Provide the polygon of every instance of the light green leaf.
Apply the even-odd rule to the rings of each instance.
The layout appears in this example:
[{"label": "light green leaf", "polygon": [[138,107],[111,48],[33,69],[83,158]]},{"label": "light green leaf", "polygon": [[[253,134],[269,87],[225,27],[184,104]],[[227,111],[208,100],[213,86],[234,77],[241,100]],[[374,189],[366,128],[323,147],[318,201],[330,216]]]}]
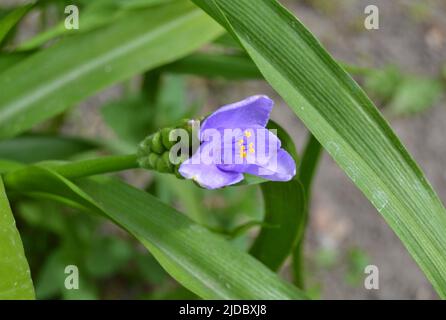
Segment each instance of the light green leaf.
[{"label": "light green leaf", "polygon": [[23,167],[23,164],[21,164],[15,161],[0,159],[0,174],[19,169]]},{"label": "light green leaf", "polygon": [[15,221],[10,208],[3,184],[3,180],[0,175],[0,259],[0,300],[9,299],[35,299],[34,290],[29,268],[24,252],[23,246],[17,228],[16,230]]},{"label": "light green leaf", "polygon": [[35,124],[59,113],[76,103],[111,84],[124,80],[142,71],[163,65],[190,53],[222,33],[221,28],[202,12],[184,1],[179,1],[174,4],[152,8],[135,12],[109,26],[84,35],[74,36],[63,40],[48,49],[39,52],[0,75],[0,138],[10,137],[31,128]]},{"label": "light green leaf", "polygon": [[117,223],[141,241],[169,273],[184,286],[201,297],[209,299],[302,299],[305,295],[290,284],[285,282],[259,262],[249,255],[232,246],[221,237],[194,223],[188,218],[149,194],[120,182],[107,179],[83,179],[74,184],[54,172],[38,167],[28,167],[6,175],[7,187],[14,191],[55,198],[60,201],[71,202],[98,212]]},{"label": "light green leaf", "polygon": [[441,202],[419,168],[371,101],[354,81],[325,50],[314,36],[288,11],[275,1],[267,0],[252,1],[248,0],[193,0],[206,10],[238,38],[266,79],[302,120],[328,152],[383,216],[420,266],[441,297],[446,298],[446,212]]}]

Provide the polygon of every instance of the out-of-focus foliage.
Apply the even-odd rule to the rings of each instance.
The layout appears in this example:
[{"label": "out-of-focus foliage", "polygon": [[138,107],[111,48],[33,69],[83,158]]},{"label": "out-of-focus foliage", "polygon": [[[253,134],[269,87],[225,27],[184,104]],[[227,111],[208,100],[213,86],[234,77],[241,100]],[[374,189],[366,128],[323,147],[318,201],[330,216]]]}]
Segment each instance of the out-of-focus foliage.
[{"label": "out-of-focus foliage", "polygon": [[[168,276],[154,259],[132,239],[111,224],[105,224],[102,219],[69,209],[50,201],[28,199],[19,203],[15,208],[21,225],[27,226],[22,231],[24,245],[27,249],[27,255],[32,272],[35,276],[36,295],[38,299],[60,298],[71,299],[89,299],[106,298],[110,299],[137,298],[147,294],[148,289],[167,286],[170,281]],[[80,278],[79,290],[65,290],[65,268],[70,265],[78,266]]]},{"label": "out-of-focus foliage", "polygon": [[444,90],[442,82],[438,79],[412,75],[407,75],[403,73],[396,67],[389,67],[381,70],[368,70],[364,78],[364,84],[367,91],[375,100],[386,107],[386,111],[391,115],[411,114],[422,111],[434,105]]}]

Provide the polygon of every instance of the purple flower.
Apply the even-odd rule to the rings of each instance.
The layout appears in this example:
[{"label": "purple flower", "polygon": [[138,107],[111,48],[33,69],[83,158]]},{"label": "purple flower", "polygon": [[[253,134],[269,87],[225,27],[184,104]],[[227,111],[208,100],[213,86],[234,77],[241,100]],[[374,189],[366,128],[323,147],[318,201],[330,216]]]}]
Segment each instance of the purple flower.
[{"label": "purple flower", "polygon": [[181,164],[179,171],[182,176],[188,179],[192,179],[204,188],[211,189],[219,188],[237,183],[244,179],[244,173],[258,176],[273,181],[290,181],[296,173],[296,167],[293,159],[281,146],[280,140],[270,131],[265,128],[270,116],[273,105],[273,101],[266,96],[257,95],[238,102],[221,107],[205,119],[199,131],[200,145],[192,157]]}]

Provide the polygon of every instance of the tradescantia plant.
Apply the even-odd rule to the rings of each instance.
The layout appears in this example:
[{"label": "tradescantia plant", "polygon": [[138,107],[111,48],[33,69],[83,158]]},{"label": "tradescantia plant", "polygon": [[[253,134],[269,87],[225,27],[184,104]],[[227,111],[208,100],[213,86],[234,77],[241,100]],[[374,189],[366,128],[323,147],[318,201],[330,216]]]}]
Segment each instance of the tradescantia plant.
[{"label": "tradescantia plant", "polygon": [[[275,0],[96,1],[94,5],[85,1],[73,1],[89,14],[80,23],[82,29],[68,31],[58,26],[46,30],[24,43],[14,42],[13,31],[30,10],[45,10],[46,2],[10,9],[0,21],[0,125],[0,251],[8,259],[0,259],[0,298],[17,298],[52,297],[77,298],[47,283],[63,283],[63,279],[52,279],[51,274],[63,274],[63,266],[77,262],[83,278],[84,297],[97,297],[89,285],[95,279],[116,273],[132,258],[142,260],[141,275],[148,267],[149,253],[153,258],[150,275],[161,272],[163,281],[170,276],[185,288],[187,298],[195,296],[207,299],[306,299],[309,295],[305,292],[302,248],[309,207],[311,184],[322,148],[326,150],[376,208],[400,239],[442,298],[446,298],[446,211],[423,174],[380,113],[362,90],[296,17]],[[264,95],[255,95],[239,102],[231,101],[200,119],[195,109],[185,107],[184,85],[177,73],[238,79],[263,77],[310,130],[308,144],[299,158],[292,139],[280,125],[268,119],[274,102]],[[116,139],[103,140],[64,136],[61,127],[72,106],[107,87],[128,80],[139,75],[142,83],[139,91],[130,90],[121,101],[104,106],[102,114],[105,123],[115,131]],[[251,199],[251,190],[261,189],[264,212],[263,220],[251,219],[245,225],[231,220],[230,228],[222,228],[223,223],[211,225],[209,214],[203,214],[201,194],[215,191],[240,193],[244,199]],[[41,268],[35,259],[25,259],[32,256],[33,242],[23,232],[24,252],[12,213],[20,222],[60,237],[62,244]],[[100,240],[90,242],[99,218],[113,222],[129,233],[149,251],[144,257],[111,237],[103,247]],[[140,175],[154,174],[154,180],[136,189],[122,179],[104,174],[145,168]],[[196,52],[205,45],[222,47],[236,53],[217,58],[211,53]],[[292,258],[292,281],[286,281],[276,274],[288,256]],[[73,224],[64,210],[88,212]],[[172,193],[182,201],[184,214],[170,205]],[[254,240],[248,231],[253,227],[261,227]],[[240,246],[233,238],[244,238],[248,245]],[[233,212],[242,205],[234,198]]]}]

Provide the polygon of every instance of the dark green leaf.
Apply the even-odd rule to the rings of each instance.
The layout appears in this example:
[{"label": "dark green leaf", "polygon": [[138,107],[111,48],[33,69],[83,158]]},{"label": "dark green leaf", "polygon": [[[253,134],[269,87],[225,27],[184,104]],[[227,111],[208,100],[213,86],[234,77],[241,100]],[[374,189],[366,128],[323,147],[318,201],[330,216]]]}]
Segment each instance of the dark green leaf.
[{"label": "dark green leaf", "polygon": [[208,77],[220,77],[225,79],[236,80],[253,79],[262,78],[262,75],[250,58],[245,56],[239,55],[204,54],[200,53],[196,53],[182,59],[164,67],[163,70],[176,73],[190,74]]},{"label": "dark green leaf", "polygon": [[280,267],[300,239],[304,227],[305,194],[301,183],[295,179],[288,182],[269,182],[260,184],[264,200],[265,211],[264,226],[255,241],[250,251],[250,253],[274,271]]},{"label": "dark green leaf", "polygon": [[293,267],[292,265],[293,271],[294,283],[300,288],[304,287],[303,273],[304,273],[304,240],[305,231],[308,222],[311,202],[312,185],[317,167],[322,153],[322,147],[315,137],[310,133],[304,150],[298,172],[299,181],[302,183],[305,194],[305,200],[306,206],[303,217],[303,230],[302,235],[293,251],[292,257]]},{"label": "dark green leaf", "polygon": [[30,56],[31,52],[23,52],[3,53],[4,52],[0,53],[0,73],[20,62],[26,58]]}]

